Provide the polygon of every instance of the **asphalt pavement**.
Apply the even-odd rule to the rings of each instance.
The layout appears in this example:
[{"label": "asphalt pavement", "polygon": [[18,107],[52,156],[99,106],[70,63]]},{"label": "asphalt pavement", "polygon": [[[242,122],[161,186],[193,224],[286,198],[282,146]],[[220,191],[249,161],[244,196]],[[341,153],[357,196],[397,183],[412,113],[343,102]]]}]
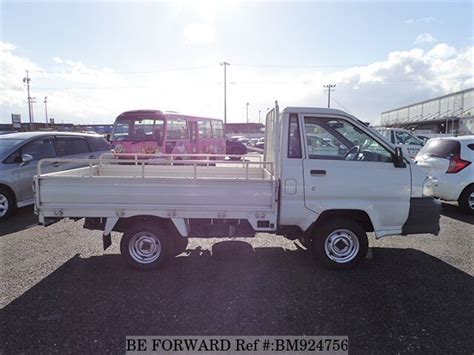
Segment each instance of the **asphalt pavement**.
[{"label": "asphalt pavement", "polygon": [[473,262],[474,217],[461,214],[455,205],[444,204],[440,236],[425,235],[404,237],[388,237],[377,241],[370,237],[372,257],[364,261],[358,269],[344,272],[329,271],[316,267],[311,254],[285,238],[263,234],[251,239],[193,239],[187,249],[162,271],[140,272],[128,269],[119,254],[120,234],[114,232],[112,248],[103,254],[101,232],[82,229],[83,221],[62,221],[48,227],[35,226],[36,218],[31,207],[22,209],[11,220],[0,224],[1,289],[0,294],[1,354],[26,353],[124,353],[126,335],[348,335],[350,354],[390,353],[472,354],[474,350]]}]

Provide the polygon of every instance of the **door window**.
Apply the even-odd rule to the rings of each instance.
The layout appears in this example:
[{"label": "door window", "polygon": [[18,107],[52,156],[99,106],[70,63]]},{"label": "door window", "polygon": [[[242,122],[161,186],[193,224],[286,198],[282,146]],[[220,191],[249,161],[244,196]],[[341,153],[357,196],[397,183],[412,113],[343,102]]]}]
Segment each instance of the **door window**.
[{"label": "door window", "polygon": [[28,154],[33,156],[33,160],[37,160],[45,158],[52,158],[56,156],[56,153],[53,140],[52,138],[46,138],[44,139],[38,139],[28,143],[21,148],[21,154]]},{"label": "door window", "polygon": [[392,156],[390,152],[377,141],[359,128],[342,119],[327,118],[305,117],[305,124],[306,147],[308,158],[313,159],[348,160],[366,161],[387,162],[392,162]]},{"label": "door window", "polygon": [[185,119],[177,118],[169,118],[167,121],[167,140],[188,139],[189,137],[187,123]]},{"label": "door window", "polygon": [[214,120],[213,122],[212,120],[212,126],[213,138],[222,139],[224,136],[223,125],[221,121]]},{"label": "door window", "polygon": [[90,152],[89,146],[87,142],[84,138],[80,137],[57,137],[56,141],[56,145],[58,152],[58,156],[65,156],[70,155],[81,154]]},{"label": "door window", "polygon": [[93,151],[106,151],[111,149],[110,145],[109,144],[104,138],[100,137],[87,137],[88,141]]}]

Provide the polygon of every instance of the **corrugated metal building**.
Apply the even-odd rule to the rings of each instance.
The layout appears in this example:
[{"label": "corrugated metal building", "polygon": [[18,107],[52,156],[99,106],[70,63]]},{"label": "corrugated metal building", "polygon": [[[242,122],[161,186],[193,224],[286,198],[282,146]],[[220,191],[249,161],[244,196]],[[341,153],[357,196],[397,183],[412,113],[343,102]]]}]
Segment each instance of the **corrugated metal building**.
[{"label": "corrugated metal building", "polygon": [[381,115],[381,125],[388,127],[401,127],[409,129],[422,130],[428,130],[434,133],[467,134],[474,134],[474,88],[468,89],[416,103],[384,112]]}]

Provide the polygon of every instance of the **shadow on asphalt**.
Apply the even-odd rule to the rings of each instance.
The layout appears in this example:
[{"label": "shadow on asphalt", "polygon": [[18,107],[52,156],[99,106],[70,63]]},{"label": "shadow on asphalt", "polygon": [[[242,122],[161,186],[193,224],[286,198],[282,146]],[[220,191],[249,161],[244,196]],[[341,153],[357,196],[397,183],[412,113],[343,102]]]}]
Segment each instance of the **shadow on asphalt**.
[{"label": "shadow on asphalt", "polygon": [[315,267],[311,256],[303,251],[290,251],[280,248],[252,248],[247,242],[227,242],[216,243],[211,253],[198,248],[183,254],[161,271],[140,272],[129,269],[118,254],[83,258],[76,256],[1,310],[2,340],[0,353],[97,352],[124,352],[125,335],[350,335],[350,353],[422,352],[427,353],[471,353],[474,348],[472,334],[472,306],[473,282],[469,275],[423,252],[409,249],[373,248],[373,259],[364,261],[358,269],[345,272],[326,271]]},{"label": "shadow on asphalt", "polygon": [[20,231],[34,226],[38,224],[38,216],[34,212],[34,206],[28,206],[26,207],[20,208],[15,211],[15,214],[8,218],[7,220],[0,222],[0,236],[2,236]]},{"label": "shadow on asphalt", "polygon": [[442,203],[442,207],[441,214],[447,217],[463,222],[474,225],[474,215],[470,215],[462,211],[457,204]]}]

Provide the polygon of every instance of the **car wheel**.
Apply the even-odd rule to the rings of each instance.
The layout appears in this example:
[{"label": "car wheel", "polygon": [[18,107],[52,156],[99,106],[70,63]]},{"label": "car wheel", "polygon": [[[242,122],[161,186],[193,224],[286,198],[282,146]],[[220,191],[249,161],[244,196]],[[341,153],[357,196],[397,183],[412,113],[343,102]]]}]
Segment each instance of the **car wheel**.
[{"label": "car wheel", "polygon": [[[242,155],[242,151],[241,153],[240,149],[236,148],[233,148],[231,149],[229,154],[232,155]],[[231,160],[239,160],[242,158],[240,157],[230,157]]]},{"label": "car wheel", "polygon": [[0,221],[6,220],[14,211],[15,207],[14,199],[10,192],[7,189],[0,187]]},{"label": "car wheel", "polygon": [[143,270],[148,270],[161,268],[166,264],[169,259],[175,255],[175,246],[173,236],[164,229],[160,228],[150,222],[133,226],[123,234],[120,245],[121,253],[124,258],[129,265],[136,269]]},{"label": "car wheel", "polygon": [[334,219],[317,228],[313,238],[313,249],[317,263],[321,266],[329,269],[342,270],[351,269],[357,266],[366,256],[368,249],[368,243],[367,234],[360,224],[353,220],[347,219]]},{"label": "car wheel", "polygon": [[465,212],[469,214],[474,214],[474,185],[470,185],[463,191],[458,201],[460,208]]}]

